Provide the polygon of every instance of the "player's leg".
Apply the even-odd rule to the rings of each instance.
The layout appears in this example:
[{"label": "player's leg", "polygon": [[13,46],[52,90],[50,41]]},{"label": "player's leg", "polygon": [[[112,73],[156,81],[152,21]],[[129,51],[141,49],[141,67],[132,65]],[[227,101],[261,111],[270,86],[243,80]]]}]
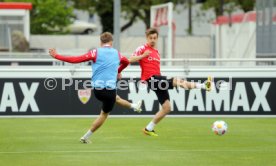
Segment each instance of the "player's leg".
[{"label": "player's leg", "polygon": [[125,107],[129,109],[132,109],[136,112],[140,113],[142,110],[141,108],[142,102],[141,100],[136,103],[130,103],[129,101],[122,99],[118,94],[116,97],[116,104],[121,105],[119,106]]},{"label": "player's leg", "polygon": [[110,113],[107,113],[102,110],[99,116],[97,117],[92,124],[91,128],[81,137],[80,142],[85,143],[89,143],[90,141],[88,140],[91,135],[99,128],[100,128],[107,118],[109,114]]},{"label": "player's leg", "polygon": [[162,107],[161,110],[160,110],[157,112],[152,120],[143,130],[144,133],[151,136],[159,136],[155,133],[154,128],[166,115],[170,113],[171,109],[170,99],[169,95],[168,90],[156,90],[155,92],[157,96],[158,100]]},{"label": "player's leg", "polygon": [[109,114],[110,113],[107,113],[102,110],[99,116],[93,123],[90,129],[91,132],[95,132],[98,128],[100,128],[107,118]]},{"label": "player's leg", "polygon": [[96,98],[102,102],[102,110],[99,116],[92,124],[91,128],[86,132],[82,138],[81,136],[80,142],[85,143],[89,143],[89,137],[98,129],[103,125],[109,114],[113,108],[116,100],[116,90],[109,90],[104,89],[100,90],[94,90],[94,95],[95,93]]},{"label": "player's leg", "polygon": [[[159,123],[166,115],[170,113],[171,109],[170,101],[168,100],[166,100],[162,105],[162,106],[161,110],[156,113],[152,121],[155,125]],[[150,128],[146,128],[148,129],[150,130]],[[151,129],[152,131],[153,129],[153,128]]]},{"label": "player's leg", "polygon": [[177,78],[173,78],[172,83],[173,81],[173,87],[180,87],[186,89],[196,89],[194,88],[200,89],[204,89],[208,91],[212,90],[211,89],[211,84],[212,80],[210,76],[209,75],[207,79],[204,83],[190,82],[189,81]]}]

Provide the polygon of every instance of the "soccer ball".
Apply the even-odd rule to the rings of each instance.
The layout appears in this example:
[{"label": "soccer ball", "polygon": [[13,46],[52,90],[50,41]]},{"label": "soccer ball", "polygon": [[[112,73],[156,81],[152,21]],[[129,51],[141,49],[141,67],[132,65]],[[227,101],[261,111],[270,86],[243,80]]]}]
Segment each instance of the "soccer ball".
[{"label": "soccer ball", "polygon": [[217,120],[219,121],[215,121],[212,126],[212,130],[216,135],[220,135],[220,136],[225,134],[227,131],[227,127],[228,129],[227,123],[221,120]]}]

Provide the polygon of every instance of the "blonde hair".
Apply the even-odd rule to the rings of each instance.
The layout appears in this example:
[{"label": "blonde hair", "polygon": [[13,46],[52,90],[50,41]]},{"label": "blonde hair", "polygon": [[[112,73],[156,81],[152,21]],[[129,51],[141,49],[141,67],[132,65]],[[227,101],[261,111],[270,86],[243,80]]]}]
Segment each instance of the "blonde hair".
[{"label": "blonde hair", "polygon": [[107,43],[111,41],[113,41],[113,37],[111,33],[109,32],[105,32],[101,34],[100,39],[102,43]]}]

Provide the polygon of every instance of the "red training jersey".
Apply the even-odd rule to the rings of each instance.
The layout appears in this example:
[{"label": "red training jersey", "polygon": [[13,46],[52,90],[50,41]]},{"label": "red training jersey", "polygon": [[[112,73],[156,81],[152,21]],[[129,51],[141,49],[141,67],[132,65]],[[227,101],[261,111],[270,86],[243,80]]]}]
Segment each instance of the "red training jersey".
[{"label": "red training jersey", "polygon": [[[67,62],[72,63],[78,63],[87,61],[91,61],[96,62],[97,56],[97,49],[93,49],[87,53],[79,56],[65,56],[57,54],[55,56],[56,59]],[[120,65],[118,69],[118,73],[121,73],[122,70],[128,66],[129,62],[129,61],[126,57],[122,56],[118,51],[118,53],[120,60]]]},{"label": "red training jersey", "polygon": [[141,74],[141,80],[146,80],[153,76],[154,75],[161,75],[160,68],[160,56],[158,50],[154,48],[147,44],[144,44],[136,49],[136,50],[133,54],[133,56],[140,56],[147,50],[149,50],[151,52],[148,56],[144,58],[139,61],[140,67],[142,71]]}]

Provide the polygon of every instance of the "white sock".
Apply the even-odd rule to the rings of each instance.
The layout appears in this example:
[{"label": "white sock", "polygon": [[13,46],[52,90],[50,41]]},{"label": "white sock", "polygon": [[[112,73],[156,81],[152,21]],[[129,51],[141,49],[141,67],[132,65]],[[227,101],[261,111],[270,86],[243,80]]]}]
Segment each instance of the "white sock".
[{"label": "white sock", "polygon": [[87,139],[92,135],[92,131],[90,130],[88,130],[86,134],[84,134],[82,138]]},{"label": "white sock", "polygon": [[133,109],[137,107],[137,104],[135,103],[131,103],[131,108]]},{"label": "white sock", "polygon": [[146,127],[147,130],[150,131],[154,130],[154,128],[156,124],[155,123],[151,121]]},{"label": "white sock", "polygon": [[204,83],[200,84],[202,83],[195,83],[197,89],[206,89],[206,88]]}]

